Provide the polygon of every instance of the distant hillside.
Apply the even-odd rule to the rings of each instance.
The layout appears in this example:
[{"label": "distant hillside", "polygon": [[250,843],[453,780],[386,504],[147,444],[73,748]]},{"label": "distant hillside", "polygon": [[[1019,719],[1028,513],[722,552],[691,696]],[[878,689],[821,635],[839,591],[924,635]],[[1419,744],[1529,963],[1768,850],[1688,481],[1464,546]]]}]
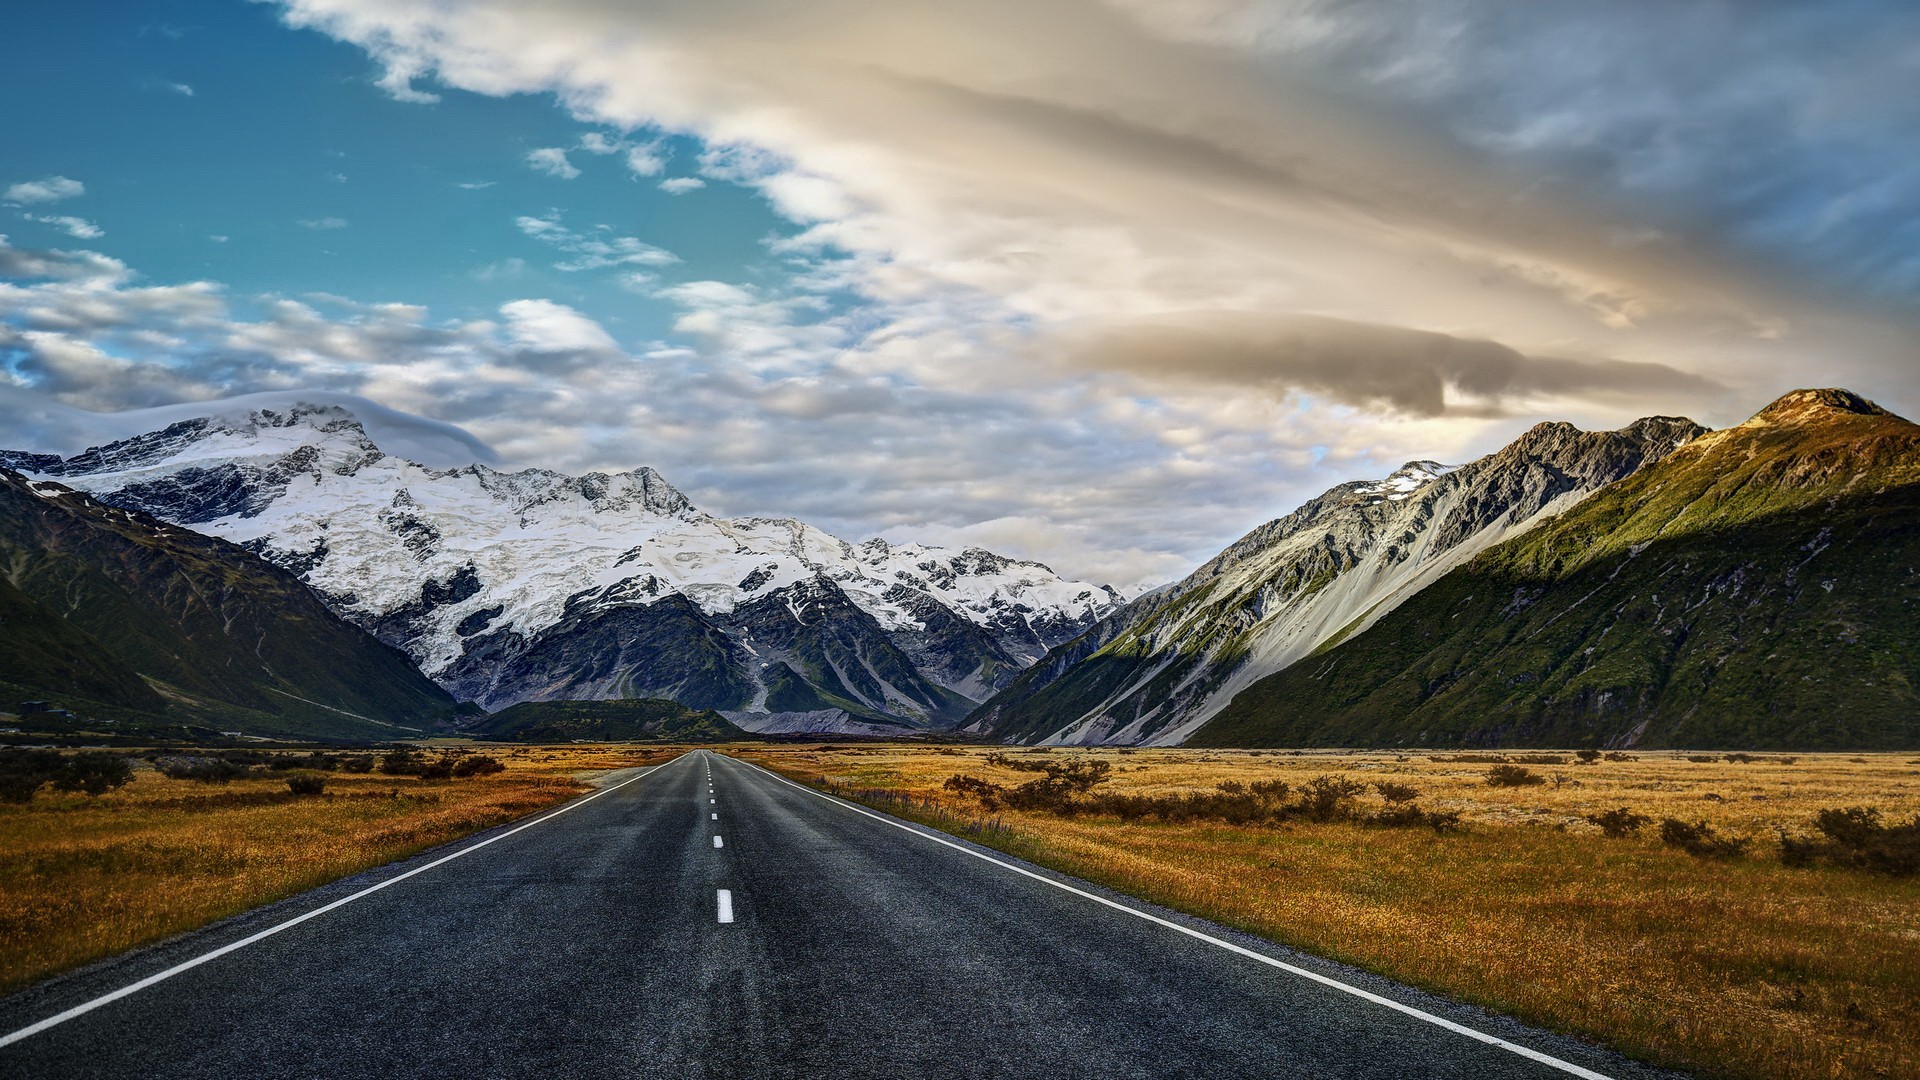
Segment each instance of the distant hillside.
[{"label": "distant hillside", "polygon": [[352,738],[391,738],[402,729],[421,730],[454,711],[453,699],[418,672],[404,655],[338,618],[298,579],[235,545],[161,522],[144,514],[105,506],[84,494],[0,468],[0,710],[22,700],[48,700],[78,713],[111,719],[189,722],[258,734]]},{"label": "distant hillside", "polygon": [[635,700],[525,702],[513,705],[470,726],[467,731],[479,737],[522,742],[622,741],[691,742],[720,742],[752,737],[713,710],[691,709],[665,699],[639,699]]},{"label": "distant hillside", "polygon": [[1202,746],[1401,745],[1723,747],[1785,749],[1920,747],[1920,427],[1844,390],[1807,390],[1790,393],[1737,427],[1703,436],[1532,531],[1488,551],[1430,586],[1363,633],[1250,687],[1189,741]]},{"label": "distant hillside", "polygon": [[1466,560],[1700,436],[1706,429],[1686,419],[1650,416],[1618,431],[1587,432],[1565,423],[1541,423],[1502,450],[1456,468],[1429,461],[1414,461],[1382,480],[1345,483],[1246,535],[1176,585],[1136,601],[1050,653],[968,717],[967,729],[1016,742],[1178,744],[1257,680],[1294,664],[1331,642],[1358,632]]}]

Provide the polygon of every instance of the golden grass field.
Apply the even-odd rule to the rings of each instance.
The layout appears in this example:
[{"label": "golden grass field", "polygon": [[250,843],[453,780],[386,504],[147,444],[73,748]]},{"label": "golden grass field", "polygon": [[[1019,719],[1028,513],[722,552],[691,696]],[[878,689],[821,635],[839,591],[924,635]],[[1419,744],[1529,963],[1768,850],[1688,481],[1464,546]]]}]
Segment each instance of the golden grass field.
[{"label": "golden grass field", "polygon": [[[1148,750],[1054,751],[1051,760],[1098,756],[1115,769],[1102,791],[1160,795],[1273,778],[1298,784],[1322,773],[1413,785],[1424,807],[1462,813],[1460,832],[1311,823],[1235,827],[981,810],[977,801],[941,789],[958,772],[1011,786],[1034,776],[984,763],[987,749],[869,746],[832,748],[727,749],[798,779],[915,795],[964,818],[997,817],[1006,830],[987,833],[986,842],[1070,874],[1527,1020],[1602,1041],[1638,1057],[1721,1077],[1920,1076],[1920,882],[1843,869],[1785,867],[1777,860],[1777,830],[1801,831],[1822,807],[1875,806],[1900,819],[1920,811],[1920,762],[1913,754],[1763,756],[1761,761],[1700,763],[1667,753],[1636,754],[1634,760],[1530,767],[1563,783],[1521,788],[1488,787],[1488,764],[1439,761],[1429,754]],[[1608,839],[1584,817],[1623,805],[1652,818],[1704,819],[1720,830],[1757,837],[1752,854],[1732,861],[1702,860],[1662,845],[1655,826],[1630,839]],[[906,813],[952,826],[952,817]]]},{"label": "golden grass field", "polygon": [[587,790],[584,780],[599,771],[660,761],[668,755],[655,748],[558,747],[526,749],[485,748],[508,768],[491,776],[443,780],[373,774],[328,773],[326,795],[293,797],[283,775],[214,785],[165,777],[143,765],[129,785],[99,797],[42,791],[29,805],[0,805],[0,992],[9,991],[56,972],[161,939],[537,811]]}]

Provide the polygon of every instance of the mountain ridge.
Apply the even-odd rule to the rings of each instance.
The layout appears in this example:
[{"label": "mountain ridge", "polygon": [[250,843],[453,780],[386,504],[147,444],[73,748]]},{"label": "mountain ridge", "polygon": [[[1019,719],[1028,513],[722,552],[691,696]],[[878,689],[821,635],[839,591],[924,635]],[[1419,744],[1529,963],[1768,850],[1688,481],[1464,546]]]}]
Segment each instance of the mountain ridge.
[{"label": "mountain ridge", "polygon": [[1047,657],[968,717],[968,730],[1017,742],[1177,744],[1256,681],[1364,628],[1460,563],[1707,432],[1683,417],[1646,417],[1614,432],[1584,432],[1562,421],[1538,424],[1502,449],[1458,468],[1414,461],[1384,479],[1345,482],[1246,534],[1175,585],[1138,601],[1061,648],[1076,658]]},{"label": "mountain ridge", "polygon": [[1360,635],[1252,686],[1191,739],[1193,745],[1561,745],[1845,749],[1909,747],[1920,741],[1920,427],[1847,390],[1791,391],[1740,424],[1702,437],[1524,536],[1481,554]]}]

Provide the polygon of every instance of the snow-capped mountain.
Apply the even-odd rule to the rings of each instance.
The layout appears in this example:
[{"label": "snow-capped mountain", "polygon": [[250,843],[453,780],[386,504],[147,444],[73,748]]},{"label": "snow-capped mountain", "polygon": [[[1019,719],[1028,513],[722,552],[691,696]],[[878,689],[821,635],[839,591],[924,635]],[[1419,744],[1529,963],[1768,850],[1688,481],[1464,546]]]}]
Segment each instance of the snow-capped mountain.
[{"label": "snow-capped mountain", "polygon": [[1473,555],[1528,528],[1706,432],[1689,419],[1645,418],[1618,432],[1583,432],[1565,423],[1540,424],[1502,450],[1456,469],[1425,460],[1410,463],[1383,480],[1344,483],[1242,538],[1178,584],[1139,599],[1045,658],[969,718],[967,728],[1012,740],[1057,743],[1178,744],[1250,685],[1358,632]]},{"label": "snow-capped mountain", "polygon": [[1,463],[239,544],[300,575],[339,613],[409,653],[427,674],[459,696],[495,709],[521,700],[672,695],[687,705],[724,709],[747,726],[886,728],[951,724],[1049,649],[1079,634],[1123,600],[1112,588],[1065,580],[1045,566],[980,551],[848,541],[788,518],[720,518],[699,510],[652,469],[573,476],[537,469],[506,473],[483,465],[438,470],[381,452],[351,412],[337,405],[294,405],[211,414],[74,455],[0,454]]}]

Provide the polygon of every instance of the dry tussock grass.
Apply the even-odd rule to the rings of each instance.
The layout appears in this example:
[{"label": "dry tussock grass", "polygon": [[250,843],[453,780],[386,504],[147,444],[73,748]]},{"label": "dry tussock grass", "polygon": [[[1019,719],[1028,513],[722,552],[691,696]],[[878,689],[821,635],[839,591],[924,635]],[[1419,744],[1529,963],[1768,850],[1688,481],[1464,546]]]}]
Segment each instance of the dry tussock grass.
[{"label": "dry tussock grass", "polygon": [[[1107,789],[1144,795],[1204,790],[1228,780],[1284,779],[1295,785],[1326,773],[1413,785],[1427,808],[1460,811],[1467,828],[1456,834],[1344,824],[1237,827],[998,812],[1010,831],[988,842],[1075,875],[1541,1024],[1591,1036],[1643,1057],[1716,1075],[1792,1078],[1920,1075],[1920,882],[1846,870],[1788,868],[1776,859],[1777,830],[1804,831],[1818,809],[1873,805],[1900,819],[1920,811],[1920,762],[1912,754],[1764,756],[1754,762],[1690,762],[1685,754],[1639,754],[1631,761],[1526,766],[1562,782],[1515,788],[1488,787],[1489,761],[1442,761],[1429,754],[1055,750],[1053,757],[1097,756],[1114,766]],[[896,790],[949,806],[963,820],[973,807],[941,785],[957,772],[1011,785],[1031,775],[985,764],[986,749],[773,747],[741,754],[794,776],[852,787]],[[1586,817],[1624,805],[1652,818],[1704,819],[1720,831],[1756,837],[1752,856],[1729,861],[1699,859],[1661,845],[1656,826],[1631,839],[1607,839]]]},{"label": "dry tussock grass", "polygon": [[14,989],[58,971],[170,936],[545,808],[585,791],[584,780],[603,770],[663,760],[662,751],[580,747],[521,750],[488,749],[508,767],[492,777],[430,781],[404,776],[329,773],[323,797],[294,797],[283,774],[216,785],[169,779],[142,765],[131,784],[101,797],[40,794],[29,806],[0,805],[0,990]]}]

